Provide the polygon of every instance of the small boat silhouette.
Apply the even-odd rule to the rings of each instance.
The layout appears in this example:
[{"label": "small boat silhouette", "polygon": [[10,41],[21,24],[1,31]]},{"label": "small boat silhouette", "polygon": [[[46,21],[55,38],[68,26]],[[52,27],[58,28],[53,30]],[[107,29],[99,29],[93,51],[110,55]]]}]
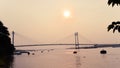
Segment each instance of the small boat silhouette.
[{"label": "small boat silhouette", "polygon": [[73,51],[73,54],[77,54],[77,51]]},{"label": "small boat silhouette", "polygon": [[107,52],[107,51],[103,49],[103,50],[100,51],[101,54],[106,54]]}]

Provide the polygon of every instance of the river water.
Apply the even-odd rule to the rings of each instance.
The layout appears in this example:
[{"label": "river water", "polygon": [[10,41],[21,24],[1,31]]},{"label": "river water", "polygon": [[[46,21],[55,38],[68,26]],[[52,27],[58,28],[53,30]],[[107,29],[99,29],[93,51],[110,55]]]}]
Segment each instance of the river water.
[{"label": "river water", "polygon": [[[74,47],[72,46],[42,46],[38,47],[34,47],[18,48],[17,49],[35,50],[37,51],[33,51],[29,52],[31,53],[30,55],[26,54],[18,55],[14,55],[14,58],[12,63],[10,67],[13,68],[120,68],[120,48],[104,48],[106,50],[107,50],[107,54],[100,54],[100,50],[102,50],[103,48],[89,49],[69,49],[70,47]],[[73,51],[77,51],[77,54],[73,54]]]}]

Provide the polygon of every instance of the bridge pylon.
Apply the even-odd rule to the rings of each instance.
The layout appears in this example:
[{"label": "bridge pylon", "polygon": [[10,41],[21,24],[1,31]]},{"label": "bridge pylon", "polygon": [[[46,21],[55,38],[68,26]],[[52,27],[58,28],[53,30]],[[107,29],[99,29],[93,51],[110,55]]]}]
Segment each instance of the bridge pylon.
[{"label": "bridge pylon", "polygon": [[75,48],[78,49],[79,49],[79,43],[78,32],[75,32],[74,36],[75,34]]},{"label": "bridge pylon", "polygon": [[14,37],[15,33],[16,32],[12,31],[12,43],[14,46]]}]

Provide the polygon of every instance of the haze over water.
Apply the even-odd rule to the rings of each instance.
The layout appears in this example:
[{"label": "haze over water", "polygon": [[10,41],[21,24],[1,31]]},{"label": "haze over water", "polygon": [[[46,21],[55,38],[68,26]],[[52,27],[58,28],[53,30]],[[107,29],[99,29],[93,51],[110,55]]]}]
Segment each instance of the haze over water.
[{"label": "haze over water", "polygon": [[[103,44],[107,43],[110,44],[110,43],[114,44],[118,43],[119,45],[119,40],[120,36],[117,32],[113,34],[112,32],[107,32],[107,26],[113,21],[119,21],[120,19],[120,13],[119,15],[120,10],[118,6],[113,7],[107,5],[107,0],[0,0],[0,19],[4,24],[4,25],[8,27],[9,31],[15,31],[15,45],[32,44],[53,43],[57,41],[59,42],[56,43],[74,43],[74,33],[77,32],[81,35],[82,35],[92,42],[84,42],[80,35],[79,40],[80,44],[83,43],[99,43]],[[30,49],[35,50],[41,49],[39,50],[44,50],[44,52],[38,51],[33,52],[34,54],[31,53],[29,56],[28,54],[16,55],[14,56],[13,67],[11,68],[119,68],[120,66],[120,54],[119,52],[120,48],[105,48],[103,49],[107,50],[107,54],[102,55],[101,53],[100,55],[100,48],[96,49],[83,49],[77,50],[78,54],[73,54],[74,49],[65,49],[71,47],[75,47],[73,46],[42,46],[38,47],[34,47],[16,48],[26,50]],[[72,35],[72,38],[67,38],[67,41],[62,38]],[[4,64],[3,60],[0,57],[0,63]],[[62,41],[58,41],[59,40],[60,40],[62,39]]]},{"label": "haze over water", "polygon": [[[42,54],[40,51],[32,52],[36,54],[34,55],[30,55],[24,54],[20,55],[16,55],[13,63],[15,65],[12,67],[17,68],[114,68],[112,67],[118,68],[120,67],[119,62],[120,64],[120,53],[118,52],[120,49],[120,48],[105,48],[103,49],[107,50],[107,54],[100,54],[100,50],[102,50],[102,48],[92,49],[79,49],[75,51],[79,52],[77,54],[73,54],[74,49],[66,49],[74,46],[47,46],[43,46],[39,48],[37,47],[37,49],[45,50]],[[55,49],[53,50],[52,50],[48,52],[48,50],[50,50],[51,49]],[[33,48],[33,50],[36,49],[36,48]],[[25,49],[27,49],[26,47]]]}]

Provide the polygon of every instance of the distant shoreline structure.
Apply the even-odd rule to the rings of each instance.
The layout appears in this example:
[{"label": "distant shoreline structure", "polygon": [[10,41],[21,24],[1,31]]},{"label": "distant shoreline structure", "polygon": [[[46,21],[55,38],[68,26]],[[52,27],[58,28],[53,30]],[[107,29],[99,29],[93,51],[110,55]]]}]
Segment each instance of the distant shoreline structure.
[{"label": "distant shoreline structure", "polygon": [[98,44],[91,46],[87,46],[75,48],[76,47],[67,48],[70,49],[90,49],[99,48],[103,48],[112,47],[113,48],[120,47],[120,44]]}]

